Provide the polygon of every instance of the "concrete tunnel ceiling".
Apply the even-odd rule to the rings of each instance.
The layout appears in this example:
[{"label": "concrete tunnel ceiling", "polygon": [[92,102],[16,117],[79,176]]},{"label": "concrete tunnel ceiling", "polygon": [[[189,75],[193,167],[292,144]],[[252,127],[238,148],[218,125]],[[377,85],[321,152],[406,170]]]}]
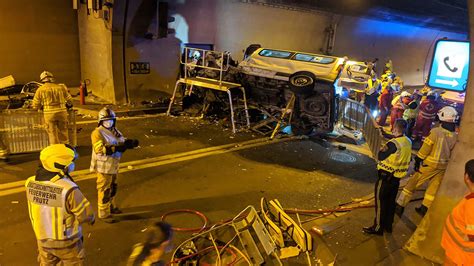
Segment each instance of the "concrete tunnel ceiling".
[{"label": "concrete tunnel ceiling", "polygon": [[341,0],[337,1],[331,0],[240,0],[245,3],[269,5],[283,8],[294,9],[304,11],[325,11],[343,15],[358,16],[391,22],[404,23],[421,27],[426,27],[440,30],[466,34],[468,33],[468,23],[467,0],[427,0],[423,1],[405,0]]}]

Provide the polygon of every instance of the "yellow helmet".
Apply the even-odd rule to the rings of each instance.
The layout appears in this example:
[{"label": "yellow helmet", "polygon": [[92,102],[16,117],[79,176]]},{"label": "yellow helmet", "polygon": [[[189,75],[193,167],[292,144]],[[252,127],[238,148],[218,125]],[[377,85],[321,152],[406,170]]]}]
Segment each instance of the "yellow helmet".
[{"label": "yellow helmet", "polygon": [[74,161],[77,157],[77,154],[75,150],[72,146],[65,144],[53,144],[43,149],[40,154],[40,160],[44,169],[51,172],[62,172],[66,170]]}]

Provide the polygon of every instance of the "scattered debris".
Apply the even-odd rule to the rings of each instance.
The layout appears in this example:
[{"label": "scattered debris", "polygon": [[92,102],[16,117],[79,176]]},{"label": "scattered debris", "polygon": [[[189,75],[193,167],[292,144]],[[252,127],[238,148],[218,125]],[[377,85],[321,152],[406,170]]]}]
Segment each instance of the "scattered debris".
[{"label": "scattered debris", "polygon": [[141,230],[142,233],[146,231],[147,231],[148,228],[147,227]]},{"label": "scattered debris", "polygon": [[18,201],[11,201],[12,204],[18,204],[20,202]]},{"label": "scattered debris", "polygon": [[134,167],[131,165],[130,165],[126,167],[128,168],[126,169],[132,170]]}]

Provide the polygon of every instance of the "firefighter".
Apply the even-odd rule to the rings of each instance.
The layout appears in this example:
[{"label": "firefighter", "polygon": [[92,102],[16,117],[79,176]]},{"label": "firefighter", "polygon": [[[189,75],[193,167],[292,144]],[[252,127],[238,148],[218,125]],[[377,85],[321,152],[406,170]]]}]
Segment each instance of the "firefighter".
[{"label": "firefighter", "polygon": [[420,105],[418,114],[413,131],[413,138],[416,140],[420,140],[428,136],[432,127],[432,125],[440,108],[439,104],[437,100],[437,95],[435,91],[430,91],[427,95],[426,99],[423,100]]},{"label": "firefighter", "polygon": [[430,134],[424,141],[422,146],[415,158],[415,174],[411,177],[399,196],[397,200],[397,214],[401,216],[404,209],[410,201],[415,190],[428,181],[430,182],[426,192],[421,206],[415,208],[418,213],[424,217],[433,200],[445,172],[453,149],[457,140],[457,135],[455,131],[456,127],[456,122],[458,115],[457,111],[452,106],[446,106],[439,111],[438,116],[441,122],[441,126],[432,129]]},{"label": "firefighter", "polygon": [[411,95],[408,91],[403,91],[402,93],[394,98],[391,103],[392,105],[390,119],[391,129],[393,129],[393,125],[396,120],[403,117],[403,114],[406,109],[408,109],[408,105],[411,101]]},{"label": "firefighter", "polygon": [[132,149],[138,146],[138,140],[126,139],[120,131],[116,127],[116,114],[110,109],[105,107],[99,111],[98,127],[91,133],[92,149],[92,154],[90,172],[97,172],[98,207],[98,217],[102,220],[109,223],[117,222],[112,215],[122,213],[115,203],[115,198],[117,191],[117,176],[119,167],[119,163],[123,152],[128,149]]},{"label": "firefighter", "polygon": [[441,245],[445,251],[445,265],[474,265],[474,217],[473,213],[474,207],[474,160],[470,160],[465,165],[464,181],[470,193],[464,197],[454,208],[446,219],[441,241]]},{"label": "firefighter", "polygon": [[72,102],[72,98],[68,91],[66,86],[62,84],[60,85],[54,83],[54,77],[52,73],[48,71],[43,71],[40,75],[40,82],[45,83],[39,87],[35,93],[32,103],[32,108],[42,110],[44,115],[45,126],[49,137],[49,144],[69,144],[68,131],[68,114],[67,110],[72,109],[73,105]]},{"label": "firefighter", "polygon": [[402,119],[398,119],[394,124],[393,132],[392,133],[394,137],[382,148],[378,154],[379,162],[377,166],[378,172],[378,179],[375,185],[375,217],[373,225],[369,227],[364,227],[363,231],[368,234],[383,235],[384,231],[390,233],[392,232],[392,226],[395,212],[396,202],[395,202],[399,186],[400,179],[406,176],[411,159],[411,149],[412,145],[410,139],[404,135],[408,123]]},{"label": "firefighter", "polygon": [[365,95],[364,104],[371,112],[371,113],[376,110],[377,106],[377,99],[379,95],[379,93],[381,89],[381,82],[377,77],[375,73],[372,73],[372,78],[368,80],[368,82],[367,86],[365,90]]},{"label": "firefighter", "polygon": [[164,222],[156,222],[151,228],[148,232],[145,241],[141,243],[135,245],[127,263],[127,266],[157,265],[164,265],[162,258],[165,253],[168,252],[171,246],[171,242],[173,237],[173,231],[172,226]]},{"label": "firefighter", "polygon": [[393,80],[389,77],[384,77],[386,78],[383,78],[382,86],[382,90],[379,102],[380,117],[379,118],[378,124],[381,126],[385,126],[387,116],[390,113],[391,103],[393,99],[393,90],[391,86]]},{"label": "firefighter", "polygon": [[421,100],[422,95],[419,90],[415,90],[413,94],[413,98],[411,102],[409,103],[407,108],[404,112],[403,115],[403,119],[407,121],[408,125],[406,133],[407,136],[411,138],[412,137],[413,129],[415,125],[416,119],[418,115],[420,102]]},{"label": "firefighter", "polygon": [[61,262],[65,265],[82,265],[84,258],[82,228],[81,224],[85,223],[94,224],[95,218],[89,202],[84,196],[77,185],[69,175],[74,169],[77,154],[71,146],[63,144],[55,144],[47,147],[41,151],[40,156],[41,164],[36,172],[35,176],[28,178],[25,184],[30,218],[37,240],[39,254],[38,259],[41,265],[56,265]]}]

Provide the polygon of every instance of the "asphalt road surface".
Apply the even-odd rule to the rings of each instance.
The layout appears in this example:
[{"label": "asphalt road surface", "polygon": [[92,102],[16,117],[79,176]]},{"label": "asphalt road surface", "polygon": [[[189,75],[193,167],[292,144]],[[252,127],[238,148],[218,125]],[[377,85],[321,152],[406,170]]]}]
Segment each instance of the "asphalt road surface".
[{"label": "asphalt road surface", "polygon": [[[118,121],[118,127],[127,137],[140,139],[140,147],[126,152],[122,160],[123,166],[118,180],[119,188],[117,202],[124,212],[119,218],[120,222],[113,224],[102,223],[99,219],[94,226],[84,225],[84,234],[87,265],[124,265],[134,244],[141,241],[149,224],[159,220],[164,213],[178,209],[193,209],[204,213],[212,223],[233,217],[248,205],[259,207],[260,198],[277,199],[286,207],[305,209],[324,209],[365,196],[373,192],[373,184],[376,177],[375,162],[367,156],[350,149],[341,150],[333,143],[316,140],[286,139],[269,142],[254,133],[239,133],[235,135],[221,125],[201,120],[182,117],[175,118],[159,116],[150,118]],[[14,155],[8,163],[0,162],[0,214],[0,265],[35,265],[37,253],[35,237],[29,221],[25,194],[21,186],[23,181],[33,174],[38,164],[37,154]],[[87,175],[91,155],[90,133],[96,125],[92,123],[83,123],[78,138],[80,157],[76,165],[78,185],[97,211],[97,195],[94,175]],[[198,227],[202,224],[198,217],[184,214],[169,217],[168,221],[178,227]],[[175,246],[191,234],[178,232],[175,239]],[[372,212],[366,209],[363,222],[371,221]],[[326,239],[329,244],[341,241]]]}]

